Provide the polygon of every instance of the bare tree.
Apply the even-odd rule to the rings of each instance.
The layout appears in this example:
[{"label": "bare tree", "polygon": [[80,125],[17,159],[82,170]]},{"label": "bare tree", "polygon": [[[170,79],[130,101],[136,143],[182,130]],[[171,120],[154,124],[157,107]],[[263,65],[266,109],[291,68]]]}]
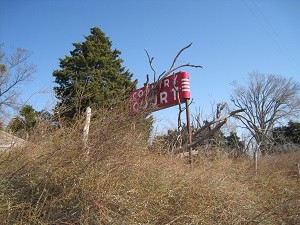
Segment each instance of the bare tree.
[{"label": "bare tree", "polygon": [[291,78],[290,79],[280,76],[269,74],[262,74],[257,72],[249,73],[249,79],[247,84],[241,85],[234,81],[234,90],[231,96],[231,100],[237,109],[245,109],[245,111],[237,116],[243,125],[251,134],[255,141],[257,146],[260,146],[260,150],[262,154],[266,154],[271,151],[272,137],[272,131],[275,124],[280,122],[280,121],[288,119],[299,114],[300,110],[300,99],[299,97],[300,85]]},{"label": "bare tree", "polygon": [[17,98],[21,92],[18,89],[20,85],[29,80],[31,76],[36,70],[35,65],[28,63],[28,60],[32,54],[26,50],[21,48],[17,48],[12,54],[8,56],[3,50],[2,52],[3,43],[0,46],[0,114],[3,114],[5,108],[10,108],[15,109],[18,104]]}]

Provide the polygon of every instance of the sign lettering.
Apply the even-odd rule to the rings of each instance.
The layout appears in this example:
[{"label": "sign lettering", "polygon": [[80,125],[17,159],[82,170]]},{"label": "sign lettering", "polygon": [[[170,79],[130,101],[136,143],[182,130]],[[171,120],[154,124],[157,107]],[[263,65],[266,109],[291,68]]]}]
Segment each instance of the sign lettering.
[{"label": "sign lettering", "polygon": [[150,109],[153,111],[173,106],[183,102],[186,99],[190,99],[190,89],[189,76],[187,72],[178,72],[161,80],[161,81],[153,83],[147,85],[147,87],[143,87],[132,92],[130,96],[130,111],[132,115],[134,115],[143,110]]}]

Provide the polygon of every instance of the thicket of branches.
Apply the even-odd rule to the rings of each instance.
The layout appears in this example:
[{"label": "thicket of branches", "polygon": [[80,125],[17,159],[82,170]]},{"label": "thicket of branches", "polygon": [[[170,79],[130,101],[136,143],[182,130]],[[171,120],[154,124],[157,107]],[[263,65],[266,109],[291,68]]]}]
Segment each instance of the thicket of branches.
[{"label": "thicket of branches", "polygon": [[32,55],[32,53],[24,49],[20,48],[15,49],[11,54],[8,54],[3,50],[4,44],[0,44],[0,117],[3,117],[8,109],[18,109],[20,106],[20,102],[18,98],[19,94],[20,94],[19,87],[27,81],[29,81],[33,73],[36,72],[36,66],[32,64],[29,60]]},{"label": "thicket of branches", "polygon": [[231,160],[221,155],[212,158],[198,157],[192,167],[179,158],[162,156],[148,150],[147,130],[144,129],[142,121],[131,121],[127,114],[121,111],[102,110],[98,112],[103,117],[92,120],[88,145],[89,153],[88,157],[82,149],[82,128],[83,118],[68,126],[63,126],[54,130],[44,124],[38,125],[26,145],[0,153],[0,185],[1,189],[0,204],[0,221],[4,224],[190,224],[275,224],[279,223],[297,224],[299,220],[300,194],[298,186],[299,176],[295,165],[300,159],[299,153],[270,157],[261,160],[259,174],[255,176],[252,161],[247,159]]},{"label": "thicket of branches", "polygon": [[242,84],[234,83],[234,88],[233,93],[231,96],[231,100],[236,108],[245,110],[236,117],[243,125],[243,127],[249,131],[257,146],[256,150],[260,151],[264,155],[273,152],[274,139],[273,138],[273,129],[279,124],[292,118],[298,118],[300,111],[300,84],[295,81],[291,78],[289,79],[284,77],[271,74],[262,74],[257,72],[249,74],[248,81],[246,84]]}]

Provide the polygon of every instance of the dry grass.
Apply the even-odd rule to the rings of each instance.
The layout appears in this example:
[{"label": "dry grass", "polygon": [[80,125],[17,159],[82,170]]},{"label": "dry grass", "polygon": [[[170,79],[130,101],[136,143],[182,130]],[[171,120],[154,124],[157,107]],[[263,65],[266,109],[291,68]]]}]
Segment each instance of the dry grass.
[{"label": "dry grass", "polygon": [[209,160],[200,155],[194,164],[190,165],[178,158],[158,155],[148,150],[146,136],[138,122],[134,125],[128,117],[119,113],[101,112],[101,116],[91,126],[89,148],[90,154],[87,158],[82,149],[82,122],[53,131],[40,126],[27,146],[0,155],[0,224],[300,224],[300,189],[296,163],[300,163],[300,152],[263,158],[259,163],[259,174],[255,176],[253,161],[246,159],[232,160],[222,156]]}]

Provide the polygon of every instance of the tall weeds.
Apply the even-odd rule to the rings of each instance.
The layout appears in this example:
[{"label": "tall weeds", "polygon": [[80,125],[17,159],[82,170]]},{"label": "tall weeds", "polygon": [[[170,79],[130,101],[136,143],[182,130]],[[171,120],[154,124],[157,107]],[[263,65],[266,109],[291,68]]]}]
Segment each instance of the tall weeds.
[{"label": "tall weeds", "polygon": [[202,156],[192,165],[187,164],[179,158],[159,155],[148,150],[147,131],[140,120],[134,121],[124,113],[111,111],[101,111],[92,121],[88,143],[89,155],[82,147],[82,121],[80,120],[70,126],[53,130],[44,125],[37,128],[30,140],[24,147],[0,154],[0,224],[285,224],[299,224],[300,201],[299,180],[295,163],[300,163],[300,153],[270,157],[261,160],[259,166],[259,174],[255,176],[252,160],[244,159],[232,160],[221,156],[213,160],[207,160]]}]

